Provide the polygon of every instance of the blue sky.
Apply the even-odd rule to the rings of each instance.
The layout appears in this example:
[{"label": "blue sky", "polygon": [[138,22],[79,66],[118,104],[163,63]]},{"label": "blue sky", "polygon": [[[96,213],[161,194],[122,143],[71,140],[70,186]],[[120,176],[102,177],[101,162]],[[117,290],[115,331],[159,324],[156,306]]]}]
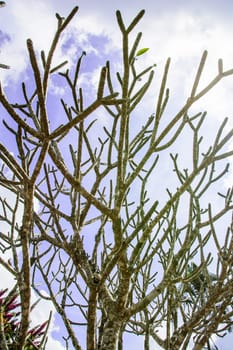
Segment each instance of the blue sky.
[{"label": "blue sky", "polygon": [[[199,1],[183,1],[121,0],[117,1],[101,0],[82,0],[78,1],[70,0],[19,0],[6,0],[7,6],[0,10],[0,62],[11,66],[11,70],[0,70],[0,78],[7,95],[15,102],[19,97],[21,86],[19,82],[23,80],[30,85],[30,71],[28,64],[26,45],[26,39],[30,37],[39,53],[41,49],[47,50],[56,27],[56,19],[54,14],[67,15],[74,6],[79,6],[79,12],[64,35],[55,59],[57,63],[65,59],[69,61],[68,65],[71,69],[76,59],[84,49],[87,53],[83,68],[82,83],[88,86],[91,95],[94,90],[99,74],[99,70],[108,58],[116,69],[120,66],[120,55],[121,39],[115,17],[115,11],[119,8],[128,23],[143,7],[147,12],[136,29],[143,32],[141,47],[151,48],[139,63],[145,65],[157,63],[154,86],[154,90],[147,96],[149,109],[156,102],[154,96],[159,85],[162,71],[167,57],[172,57],[172,64],[169,79],[169,85],[171,93],[175,92],[171,109],[181,106],[190,89],[193,78],[203,51],[207,49],[209,53],[205,73],[201,84],[208,82],[217,72],[217,58],[223,58],[224,66],[227,70],[233,67],[233,1]],[[207,110],[211,118],[210,126],[214,128],[225,116],[229,117],[230,124],[233,125],[233,77],[226,79],[206,97],[195,106],[194,111]],[[52,98],[65,96],[66,91],[58,79],[54,78],[50,86]],[[221,342],[221,350],[229,350],[232,339],[230,336]],[[47,306],[43,305],[37,315],[43,319]],[[51,340],[50,350],[55,347],[59,350],[64,348]],[[227,180],[228,185],[232,182],[230,174]]]}]

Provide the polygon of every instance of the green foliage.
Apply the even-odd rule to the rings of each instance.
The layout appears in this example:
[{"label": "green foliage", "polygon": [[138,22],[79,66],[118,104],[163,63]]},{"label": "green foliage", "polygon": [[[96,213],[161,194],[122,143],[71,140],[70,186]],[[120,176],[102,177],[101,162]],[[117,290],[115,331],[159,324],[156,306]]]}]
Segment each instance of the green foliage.
[{"label": "green foliage", "polygon": [[149,49],[150,48],[143,48],[139,50],[136,52],[136,57],[140,56],[146,53]]}]

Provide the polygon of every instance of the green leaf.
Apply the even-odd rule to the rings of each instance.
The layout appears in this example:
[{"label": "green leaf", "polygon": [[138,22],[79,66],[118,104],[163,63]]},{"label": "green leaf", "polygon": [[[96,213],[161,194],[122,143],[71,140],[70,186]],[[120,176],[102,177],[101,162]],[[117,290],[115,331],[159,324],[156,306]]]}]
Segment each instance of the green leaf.
[{"label": "green leaf", "polygon": [[142,55],[150,49],[148,48],[143,48],[139,50],[138,50],[136,54],[136,57],[140,56],[141,55]]}]

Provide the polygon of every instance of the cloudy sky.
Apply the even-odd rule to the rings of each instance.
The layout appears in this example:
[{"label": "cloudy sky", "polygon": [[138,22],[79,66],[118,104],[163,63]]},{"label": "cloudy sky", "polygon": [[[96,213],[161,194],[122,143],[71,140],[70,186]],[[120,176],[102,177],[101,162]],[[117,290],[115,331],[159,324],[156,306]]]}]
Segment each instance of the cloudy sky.
[{"label": "cloudy sky", "polygon": [[[74,6],[79,6],[79,12],[64,35],[55,60],[58,63],[65,59],[69,61],[68,65],[71,69],[76,59],[84,49],[87,53],[87,60],[85,68],[84,80],[91,77],[94,87],[96,80],[96,73],[108,58],[113,62],[115,66],[119,65],[120,56],[121,38],[116,22],[115,13],[117,9],[121,10],[123,17],[128,24],[143,7],[147,11],[136,30],[143,32],[141,47],[151,48],[144,56],[142,61],[144,65],[156,63],[155,91],[167,57],[172,57],[172,62],[169,83],[171,95],[174,90],[174,106],[180,106],[190,91],[193,78],[203,51],[208,49],[208,57],[205,71],[201,84],[205,84],[217,74],[217,59],[223,59],[225,69],[233,68],[233,2],[225,0],[192,0],[188,1],[180,0],[165,0],[161,1],[149,0],[92,0],[65,0],[6,0],[7,6],[0,9],[0,62],[10,66],[11,70],[0,70],[0,79],[8,96],[14,101],[17,99],[20,87],[19,81],[30,81],[26,44],[26,39],[31,38],[37,51],[48,49],[57,24],[55,13],[66,16]],[[197,105],[197,109],[207,110],[211,117],[213,125],[218,124],[225,116],[229,117],[229,123],[233,126],[233,77],[227,78]],[[61,96],[65,93],[64,89],[53,81],[51,88],[52,94]],[[221,350],[227,350],[231,348],[232,338],[229,337],[221,342]],[[64,348],[51,340],[48,350]],[[41,306],[39,315],[43,319],[46,306]],[[229,176],[228,183],[232,181]]]}]

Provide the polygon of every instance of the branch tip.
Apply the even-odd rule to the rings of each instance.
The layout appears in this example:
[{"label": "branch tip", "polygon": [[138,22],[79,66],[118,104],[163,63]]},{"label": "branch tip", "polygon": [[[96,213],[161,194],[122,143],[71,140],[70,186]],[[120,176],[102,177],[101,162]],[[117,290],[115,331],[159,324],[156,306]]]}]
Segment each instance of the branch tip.
[{"label": "branch tip", "polygon": [[223,71],[223,61],[224,60],[220,59],[218,61],[218,70],[220,75],[222,75]]},{"label": "branch tip", "polygon": [[127,33],[129,33],[138,23],[144,15],[145,14],[145,10],[141,10],[138,14],[133,20],[129,26],[127,30]]},{"label": "branch tip", "polygon": [[116,12],[116,16],[118,24],[122,32],[125,32],[125,28],[122,17],[121,13],[118,9]]}]

